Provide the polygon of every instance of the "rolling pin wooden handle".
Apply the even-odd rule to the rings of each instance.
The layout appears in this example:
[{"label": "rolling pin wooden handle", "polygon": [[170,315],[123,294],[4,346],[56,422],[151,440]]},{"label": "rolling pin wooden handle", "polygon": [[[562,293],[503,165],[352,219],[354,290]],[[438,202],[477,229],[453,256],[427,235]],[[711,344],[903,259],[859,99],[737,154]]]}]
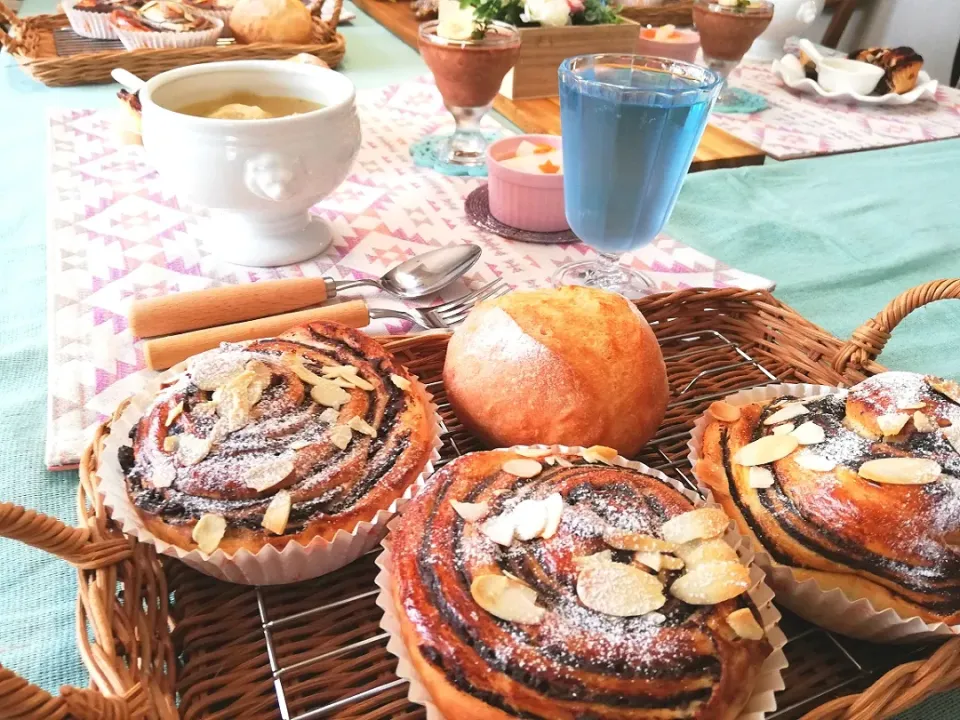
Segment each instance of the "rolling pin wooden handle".
[{"label": "rolling pin wooden handle", "polygon": [[357,328],[367,326],[370,320],[366,301],[357,300],[213,328],[209,328],[144,341],[144,356],[148,367],[155,370],[166,369],[200,352],[214,348],[223,342],[235,342],[275,336],[295,326],[318,321],[331,321]]},{"label": "rolling pin wooden handle", "polygon": [[129,315],[129,326],[135,336],[147,338],[224,325],[284,313],[319,304],[336,294],[336,282],[325,278],[295,278],[260,282],[173,294],[133,302]]}]

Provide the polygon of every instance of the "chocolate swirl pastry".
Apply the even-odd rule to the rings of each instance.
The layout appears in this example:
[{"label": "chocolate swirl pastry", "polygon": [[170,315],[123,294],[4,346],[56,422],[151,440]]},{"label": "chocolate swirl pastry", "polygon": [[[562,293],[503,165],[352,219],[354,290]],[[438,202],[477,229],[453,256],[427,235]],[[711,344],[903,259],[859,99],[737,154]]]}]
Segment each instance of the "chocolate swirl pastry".
[{"label": "chocolate swirl pastry", "polygon": [[727,719],[739,716],[771,647],[744,593],[750,585],[749,572],[721,537],[730,521],[720,509],[698,509],[668,484],[628,468],[605,465],[616,453],[608,448],[591,448],[578,455],[553,455],[530,447],[468,454],[437,472],[391,528],[392,592],[404,644],[433,701],[447,718],[572,720],[582,718],[669,718]]},{"label": "chocolate swirl pastry", "polygon": [[360,521],[371,520],[379,510],[386,510],[418,477],[430,458],[436,435],[435,417],[421,385],[375,341],[353,329],[333,323],[316,323],[291,330],[278,338],[229,345],[192,357],[178,380],[161,392],[131,433],[133,447],[122,448],[120,459],[129,494],[147,529],[157,537],[185,549],[257,552],[267,544],[280,548],[293,541],[305,544],[315,538],[331,540],[340,529],[350,533]]},{"label": "chocolate swirl pastry", "polygon": [[110,13],[120,8],[128,8],[132,10],[138,8],[143,4],[143,0],[78,0],[72,5],[73,9],[99,13]]},{"label": "chocolate swirl pastry", "polygon": [[214,24],[210,19],[193,11],[183,4],[166,0],[153,0],[140,7],[122,7],[114,10],[111,15],[111,23],[120,30],[143,32],[173,32],[177,33],[201,31],[213,28]]},{"label": "chocolate swirl pastry", "polygon": [[868,598],[878,610],[892,608],[905,617],[918,616],[929,622],[960,622],[960,387],[956,382],[905,372],[886,372],[865,380],[848,391],[809,401],[785,397],[769,402],[735,407],[723,402],[712,405],[696,475],[712,491],[746,536],[751,536],[779,564],[791,568],[797,580],[815,579],[824,590],[839,588],[851,599]]}]

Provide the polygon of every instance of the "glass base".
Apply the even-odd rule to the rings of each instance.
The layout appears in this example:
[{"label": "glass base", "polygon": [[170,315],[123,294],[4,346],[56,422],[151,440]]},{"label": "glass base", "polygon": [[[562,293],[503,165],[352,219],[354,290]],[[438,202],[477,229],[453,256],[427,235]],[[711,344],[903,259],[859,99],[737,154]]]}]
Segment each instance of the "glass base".
[{"label": "glass base", "polygon": [[574,285],[591,287],[617,293],[629,299],[637,299],[656,292],[656,286],[650,277],[643,273],[624,266],[618,262],[608,263],[595,260],[584,260],[567,264],[557,269],[552,276],[552,281],[555,286]]},{"label": "glass base", "polygon": [[488,141],[482,132],[468,132],[458,131],[437,145],[437,158],[442,162],[453,165],[468,167],[476,167],[483,166],[486,161],[485,155]]}]

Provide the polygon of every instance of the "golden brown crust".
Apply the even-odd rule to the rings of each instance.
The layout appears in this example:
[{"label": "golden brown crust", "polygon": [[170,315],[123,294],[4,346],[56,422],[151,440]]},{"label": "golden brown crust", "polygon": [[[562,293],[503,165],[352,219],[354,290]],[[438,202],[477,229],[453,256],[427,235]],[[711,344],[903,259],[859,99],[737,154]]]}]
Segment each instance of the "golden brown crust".
[{"label": "golden brown crust", "polygon": [[[268,544],[280,549],[292,542],[306,544],[315,538],[331,541],[338,531],[353,532],[358,522],[372,520],[378,511],[388,509],[421,474],[429,458],[436,436],[435,418],[422,386],[376,342],[355,330],[333,323],[318,323],[293,329],[279,338],[262,340],[243,346],[227,346],[192,359],[182,380],[162,392],[136,428],[132,457],[126,463],[127,486],[144,526],[160,539],[188,550],[198,547],[191,536],[196,523],[205,513],[223,516],[228,528],[218,548],[232,554],[242,549],[255,553]],[[195,382],[219,363],[238,372],[254,367],[254,362],[269,379],[241,427],[229,429],[223,396],[215,407],[211,396],[224,390],[200,389]],[[310,398],[311,387],[291,367],[289,358],[296,356],[316,375],[325,365],[354,366],[373,389],[343,388],[349,397],[334,420],[320,417],[327,408]],[[260,525],[268,505],[281,489],[291,493],[291,515],[283,535],[271,533]],[[186,438],[215,439],[207,454],[195,465],[165,446],[168,437],[179,446]],[[333,441],[333,426],[345,426],[354,417],[363,418],[375,431],[374,437],[352,429],[348,446],[342,450]],[[259,491],[248,479],[279,459],[289,460],[289,474],[280,473],[275,483]],[[400,389],[390,376],[395,375],[411,383]]]},{"label": "golden brown crust", "polygon": [[[732,460],[738,449],[773,430],[761,422],[777,408],[766,402],[742,406],[740,420],[727,424],[711,418],[705,430],[697,472],[744,534],[769,554],[776,564],[791,568],[798,580],[814,578],[824,590],[839,588],[851,599],[867,598],[877,609],[892,608],[905,617],[917,616],[928,622],[960,623],[960,551],[949,537],[960,529],[960,494],[956,479],[960,474],[960,456],[940,432],[940,423],[960,422],[960,406],[930,389],[919,374],[894,372],[878,375],[851,389],[846,398],[838,396],[819,402],[804,402],[810,412],[789,421],[797,425],[810,421],[824,428],[825,441],[804,447],[766,466],[776,478],[771,488],[750,487],[750,470]],[[915,457],[936,460],[944,470],[939,481],[921,485],[882,484],[863,479],[856,471],[864,461],[886,457]],[[902,413],[911,416],[899,433],[883,438],[878,418]],[[815,455],[838,463],[832,471],[814,471],[798,463],[798,457]],[[911,415],[921,411],[938,428],[933,432],[918,432]]]},{"label": "golden brown crust", "polygon": [[613,447],[626,456],[634,456],[660,426],[667,404],[668,389],[665,365],[654,333],[630,302],[620,296],[602,291],[573,286],[552,290],[516,292],[480,304],[456,331],[449,344],[444,371],[445,388],[459,419],[491,447],[542,443],[590,446],[596,444]]},{"label": "golden brown crust", "polygon": [[[589,609],[577,597],[578,560],[609,548],[602,538],[604,528],[617,527],[654,532],[665,520],[692,510],[689,500],[663,482],[626,468],[587,464],[577,455],[564,456],[574,467],[547,466],[532,479],[520,479],[500,469],[506,461],[522,457],[508,450],[466,454],[435,474],[390,530],[392,591],[404,645],[434,703],[445,717],[503,720],[517,716],[569,720],[586,716],[607,720],[651,720],[668,716],[712,720],[734,720],[751,696],[761,665],[771,650],[768,642],[739,639],[725,621],[731,612],[748,606],[744,595],[713,605],[691,606],[668,594],[666,604],[647,616],[619,618]],[[511,508],[521,499],[543,499],[556,492],[564,498],[563,516],[555,536],[516,542],[508,549],[492,543],[475,524],[462,521],[449,500],[488,503],[491,518]],[[480,607],[471,595],[470,585],[479,575],[511,573],[538,591],[537,604],[547,610],[541,623],[529,626],[498,619]],[[661,580],[667,587],[681,572],[661,571]]]}]

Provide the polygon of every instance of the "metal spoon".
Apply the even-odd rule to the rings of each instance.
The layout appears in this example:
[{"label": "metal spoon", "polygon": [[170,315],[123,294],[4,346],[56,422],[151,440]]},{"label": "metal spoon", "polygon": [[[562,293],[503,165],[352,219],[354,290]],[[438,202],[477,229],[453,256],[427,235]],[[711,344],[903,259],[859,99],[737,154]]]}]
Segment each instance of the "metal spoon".
[{"label": "metal spoon", "polygon": [[179,293],[132,302],[129,314],[129,327],[137,337],[152,337],[223,325],[285,313],[320,304],[349,288],[372,285],[400,299],[414,299],[435,293],[460,277],[477,262],[482,249],[474,245],[459,245],[447,248],[439,248],[414,257],[393,268],[380,278],[337,281],[327,278],[299,278],[243,284],[191,292]]}]

